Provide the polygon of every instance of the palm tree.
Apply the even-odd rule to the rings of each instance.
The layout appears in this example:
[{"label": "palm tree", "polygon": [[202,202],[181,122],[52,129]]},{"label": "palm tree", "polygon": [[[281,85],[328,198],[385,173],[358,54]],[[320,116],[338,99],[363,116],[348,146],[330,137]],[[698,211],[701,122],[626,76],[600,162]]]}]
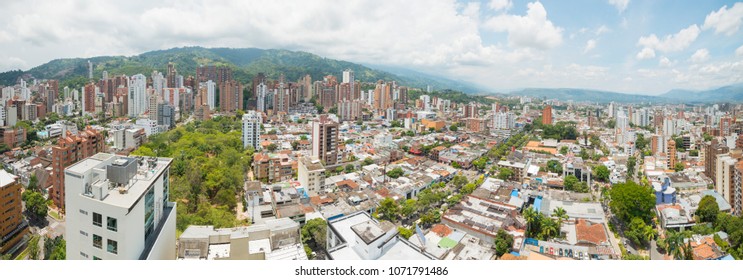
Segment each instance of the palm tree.
[{"label": "palm tree", "polygon": [[557,218],[558,220],[558,228],[562,228],[561,227],[563,220],[565,220],[569,219],[569,217],[565,209],[561,207],[557,207],[557,208],[553,210],[553,212],[551,216]]},{"label": "palm tree", "polygon": [[668,231],[666,239],[667,248],[665,248],[667,253],[669,253],[673,255],[675,259],[683,259],[682,251],[683,241],[683,236],[680,232],[672,231]]},{"label": "palm tree", "polygon": [[527,234],[530,238],[532,235],[532,225],[536,222],[538,218],[538,214],[534,208],[532,207],[528,207],[528,208],[524,210],[523,215],[527,223]]},{"label": "palm tree", "polygon": [[648,243],[654,239],[656,234],[655,230],[650,226],[645,226],[642,231],[642,234],[645,239],[648,240]]},{"label": "palm tree", "polygon": [[557,222],[551,219],[542,219],[541,228],[542,232],[541,233],[541,238],[545,240],[546,240],[558,234],[559,232],[559,228]]}]

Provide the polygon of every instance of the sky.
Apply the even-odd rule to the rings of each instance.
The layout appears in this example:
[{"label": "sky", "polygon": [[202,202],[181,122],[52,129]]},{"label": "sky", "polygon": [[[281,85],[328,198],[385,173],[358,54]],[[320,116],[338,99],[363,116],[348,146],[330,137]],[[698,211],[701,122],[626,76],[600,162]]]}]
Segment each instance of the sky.
[{"label": "sky", "polygon": [[125,1],[61,0],[52,1],[4,1],[0,10],[0,72],[15,69],[26,70],[57,58],[87,57],[105,55],[136,55],[147,51],[186,46],[272,48],[305,51],[326,57],[359,63],[400,67],[475,84],[497,93],[523,88],[583,88],[639,94],[661,94],[673,89],[703,90],[743,82],[743,2],[724,1],[550,0],[538,1],[492,0],[474,1],[432,0],[266,1],[129,0]]}]

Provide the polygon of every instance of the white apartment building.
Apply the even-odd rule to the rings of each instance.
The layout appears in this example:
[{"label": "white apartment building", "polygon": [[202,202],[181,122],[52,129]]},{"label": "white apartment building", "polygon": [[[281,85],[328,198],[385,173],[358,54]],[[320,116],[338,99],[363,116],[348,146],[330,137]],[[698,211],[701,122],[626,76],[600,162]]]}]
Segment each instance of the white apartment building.
[{"label": "white apartment building", "polygon": [[261,131],[260,127],[262,123],[262,117],[260,113],[251,110],[244,114],[242,118],[243,126],[243,142],[244,148],[251,146],[256,150],[260,150],[260,139]]},{"label": "white apartment building", "polygon": [[129,81],[128,90],[128,113],[130,117],[136,117],[148,110],[147,103],[146,80],[146,76],[138,74],[130,77]]},{"label": "white apartment building", "polygon": [[318,192],[325,190],[325,168],[319,159],[315,158],[301,157],[298,163],[298,179],[300,183],[305,189],[310,196],[314,196],[318,195]]},{"label": "white apartment building", "polygon": [[176,203],[169,201],[169,169],[172,159],[168,158],[144,158],[124,157],[102,152],[65,168],[65,184],[67,212],[66,237],[66,249],[67,259],[80,260],[110,259],[115,260],[174,260],[176,256]]}]

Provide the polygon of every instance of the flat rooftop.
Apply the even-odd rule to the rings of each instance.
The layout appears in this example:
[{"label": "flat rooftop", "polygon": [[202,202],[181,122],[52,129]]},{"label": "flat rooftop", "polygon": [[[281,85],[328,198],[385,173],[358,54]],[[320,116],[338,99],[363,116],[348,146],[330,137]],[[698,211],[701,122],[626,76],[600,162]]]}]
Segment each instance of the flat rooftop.
[{"label": "flat rooftop", "polygon": [[[101,201],[110,205],[119,207],[128,208],[135,204],[144,194],[147,190],[172,162],[172,158],[155,158],[154,166],[150,167],[147,162],[148,157],[144,159],[144,164],[137,164],[137,172],[129,181],[125,188],[127,191],[123,193],[119,192],[117,188],[109,187],[109,181],[106,177],[106,166],[112,165],[117,159],[126,158],[132,158],[103,153],[99,153],[72,165],[65,169],[65,174],[73,174],[77,177],[81,178],[86,175],[91,178],[89,183],[92,185],[102,184],[108,188],[108,193]],[[103,169],[103,176],[100,178],[92,178],[93,174],[89,173],[94,169]],[[82,193],[79,194],[88,197]]]}]

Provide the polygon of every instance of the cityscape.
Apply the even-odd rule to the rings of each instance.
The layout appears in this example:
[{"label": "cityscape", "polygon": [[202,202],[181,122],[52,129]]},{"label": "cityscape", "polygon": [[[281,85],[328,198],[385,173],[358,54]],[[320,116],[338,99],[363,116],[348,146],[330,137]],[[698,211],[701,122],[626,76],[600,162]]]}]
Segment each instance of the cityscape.
[{"label": "cityscape", "polygon": [[[730,68],[713,70],[733,73],[724,82],[686,89],[669,88],[663,94],[625,94],[618,88],[521,87],[507,91],[441,74],[444,78],[350,62],[300,50],[182,45],[171,48],[154,48],[138,54],[89,55],[82,58],[57,57],[34,67],[0,69],[0,158],[0,255],[3,263],[18,260],[282,260],[316,261],[597,260],[740,260],[743,256],[743,63],[734,61]],[[704,26],[696,31],[738,38],[730,55],[743,58],[740,26],[743,22],[743,3],[727,3],[702,14]],[[658,59],[668,49],[655,34],[634,45],[633,60]],[[510,1],[491,1],[489,7],[505,14],[515,4]],[[716,25],[713,16],[737,20],[735,28]],[[624,14],[629,1],[610,1],[624,4],[608,6]],[[694,63],[711,60],[709,55],[693,53]],[[527,9],[543,9],[541,2],[533,2]],[[683,36],[672,35],[660,39],[672,42]],[[441,275],[441,267],[430,272]]]}]

